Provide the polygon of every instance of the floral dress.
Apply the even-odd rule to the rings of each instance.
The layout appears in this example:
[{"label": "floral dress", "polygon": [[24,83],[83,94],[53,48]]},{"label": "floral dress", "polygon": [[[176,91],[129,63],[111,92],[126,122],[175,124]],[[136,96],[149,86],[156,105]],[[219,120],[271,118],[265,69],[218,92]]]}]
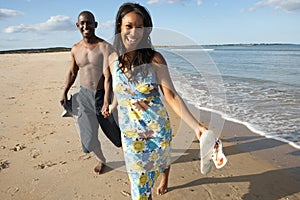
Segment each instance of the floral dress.
[{"label": "floral dress", "polygon": [[122,145],[124,153],[126,167],[131,183],[131,193],[132,199],[148,199],[155,181],[162,172],[169,167],[171,150],[170,144],[171,140],[171,132],[170,121],[166,110],[161,101],[156,80],[156,75],[150,64],[135,67],[136,74],[129,79],[118,66],[117,61],[113,70],[113,86],[115,95],[117,95],[118,105],[119,124],[121,131]]}]

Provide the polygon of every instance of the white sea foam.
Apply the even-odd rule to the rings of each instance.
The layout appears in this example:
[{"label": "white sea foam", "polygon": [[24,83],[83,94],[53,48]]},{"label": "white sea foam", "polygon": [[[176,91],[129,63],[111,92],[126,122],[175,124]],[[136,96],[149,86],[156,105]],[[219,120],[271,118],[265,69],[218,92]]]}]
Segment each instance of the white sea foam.
[{"label": "white sea foam", "polygon": [[186,51],[186,52],[190,51],[190,52],[205,51],[214,51],[214,49],[212,48],[204,48],[206,49],[202,48],[192,48],[194,49],[185,48],[173,49],[175,48],[172,49],[170,50],[176,52],[177,51],[181,52]]},{"label": "white sea foam", "polygon": [[[277,46],[270,50],[271,47],[259,49],[259,47],[255,47],[256,49],[252,50],[253,47],[232,47],[228,48],[224,47],[217,48],[209,53],[219,70],[223,81],[206,80],[211,77],[213,80],[218,71],[211,72],[210,59],[205,58],[205,52],[192,49],[191,51],[179,49],[173,50],[168,54],[164,54],[170,66],[170,72],[176,88],[188,102],[200,109],[216,113],[220,115],[225,119],[233,122],[245,125],[253,132],[259,135],[287,143],[300,150],[300,115],[300,96],[299,83],[297,74],[300,74],[300,69],[298,65],[300,61],[300,45],[298,50],[290,52],[289,50],[281,51],[276,48],[282,48]],[[198,59],[195,65],[201,65],[201,67],[195,66],[191,66],[187,60]],[[201,74],[201,70],[213,74],[209,76]],[[218,91],[218,85],[222,84],[223,90]],[[200,64],[202,60],[205,64]]]},{"label": "white sea foam", "polygon": [[235,123],[241,124],[247,127],[250,131],[259,135],[267,138],[272,139],[286,143],[287,143],[293,147],[299,149],[300,149],[300,145],[299,145],[296,143],[288,140],[281,137],[274,136],[266,133],[260,130],[253,127],[253,125],[247,122],[244,122],[239,120],[235,118],[233,118],[219,111],[218,111],[204,107],[195,106],[198,108],[198,109],[210,112],[215,113],[219,115],[224,119]]}]

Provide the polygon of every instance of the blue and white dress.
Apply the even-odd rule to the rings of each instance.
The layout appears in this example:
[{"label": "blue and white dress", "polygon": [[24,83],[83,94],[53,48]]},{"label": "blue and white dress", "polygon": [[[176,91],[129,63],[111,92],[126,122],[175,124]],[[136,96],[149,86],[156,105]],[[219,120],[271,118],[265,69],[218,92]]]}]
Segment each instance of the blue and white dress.
[{"label": "blue and white dress", "polygon": [[121,131],[122,146],[124,152],[126,167],[131,183],[131,193],[132,199],[146,199],[150,196],[152,187],[160,174],[169,167],[170,163],[172,131],[168,114],[160,98],[158,90],[158,85],[156,79],[156,75],[150,64],[135,67],[136,74],[130,80],[118,66],[117,60],[112,72],[113,78],[113,88],[118,101],[118,107],[119,123]]}]

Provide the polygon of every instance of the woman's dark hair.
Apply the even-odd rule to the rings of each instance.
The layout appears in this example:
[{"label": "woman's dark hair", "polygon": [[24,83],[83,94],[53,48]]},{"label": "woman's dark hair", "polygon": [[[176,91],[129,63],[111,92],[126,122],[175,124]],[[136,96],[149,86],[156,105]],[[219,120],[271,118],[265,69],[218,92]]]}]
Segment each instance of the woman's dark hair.
[{"label": "woman's dark hair", "polygon": [[143,18],[144,34],[142,39],[136,50],[137,54],[133,64],[135,66],[137,66],[148,63],[151,63],[152,59],[154,55],[154,51],[151,40],[150,35],[153,26],[150,14],[149,13],[146,8],[136,3],[124,3],[119,9],[116,17],[115,26],[115,36],[114,40],[113,45],[115,49],[118,53],[120,65],[121,63],[121,69],[123,64],[124,66],[124,57],[126,57],[126,50],[125,46],[124,46],[120,35],[121,29],[121,25],[123,17],[127,14],[131,12],[134,12],[139,15]]}]

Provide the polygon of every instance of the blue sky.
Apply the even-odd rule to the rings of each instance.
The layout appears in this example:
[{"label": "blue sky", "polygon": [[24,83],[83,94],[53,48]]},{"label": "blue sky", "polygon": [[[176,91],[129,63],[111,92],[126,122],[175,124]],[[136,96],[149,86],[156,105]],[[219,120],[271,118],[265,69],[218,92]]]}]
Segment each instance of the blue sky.
[{"label": "blue sky", "polygon": [[[291,43],[300,44],[300,0],[144,0],[142,1],[135,1],[146,7],[150,12],[154,25],[157,29],[168,30],[163,33],[176,33],[174,34],[159,34],[153,35],[153,43],[156,45],[169,45],[170,41],[166,41],[173,37],[171,44],[183,45],[186,41],[176,36],[182,36],[191,40],[197,44],[203,45],[208,44],[249,43]],[[96,34],[108,40],[113,37],[114,27],[114,19],[119,6],[126,1],[83,0],[0,0],[0,35],[1,39],[0,50],[32,48],[61,47],[70,47],[81,39],[81,35],[76,29],[75,24],[79,11],[88,10],[93,12],[99,24]]]}]

